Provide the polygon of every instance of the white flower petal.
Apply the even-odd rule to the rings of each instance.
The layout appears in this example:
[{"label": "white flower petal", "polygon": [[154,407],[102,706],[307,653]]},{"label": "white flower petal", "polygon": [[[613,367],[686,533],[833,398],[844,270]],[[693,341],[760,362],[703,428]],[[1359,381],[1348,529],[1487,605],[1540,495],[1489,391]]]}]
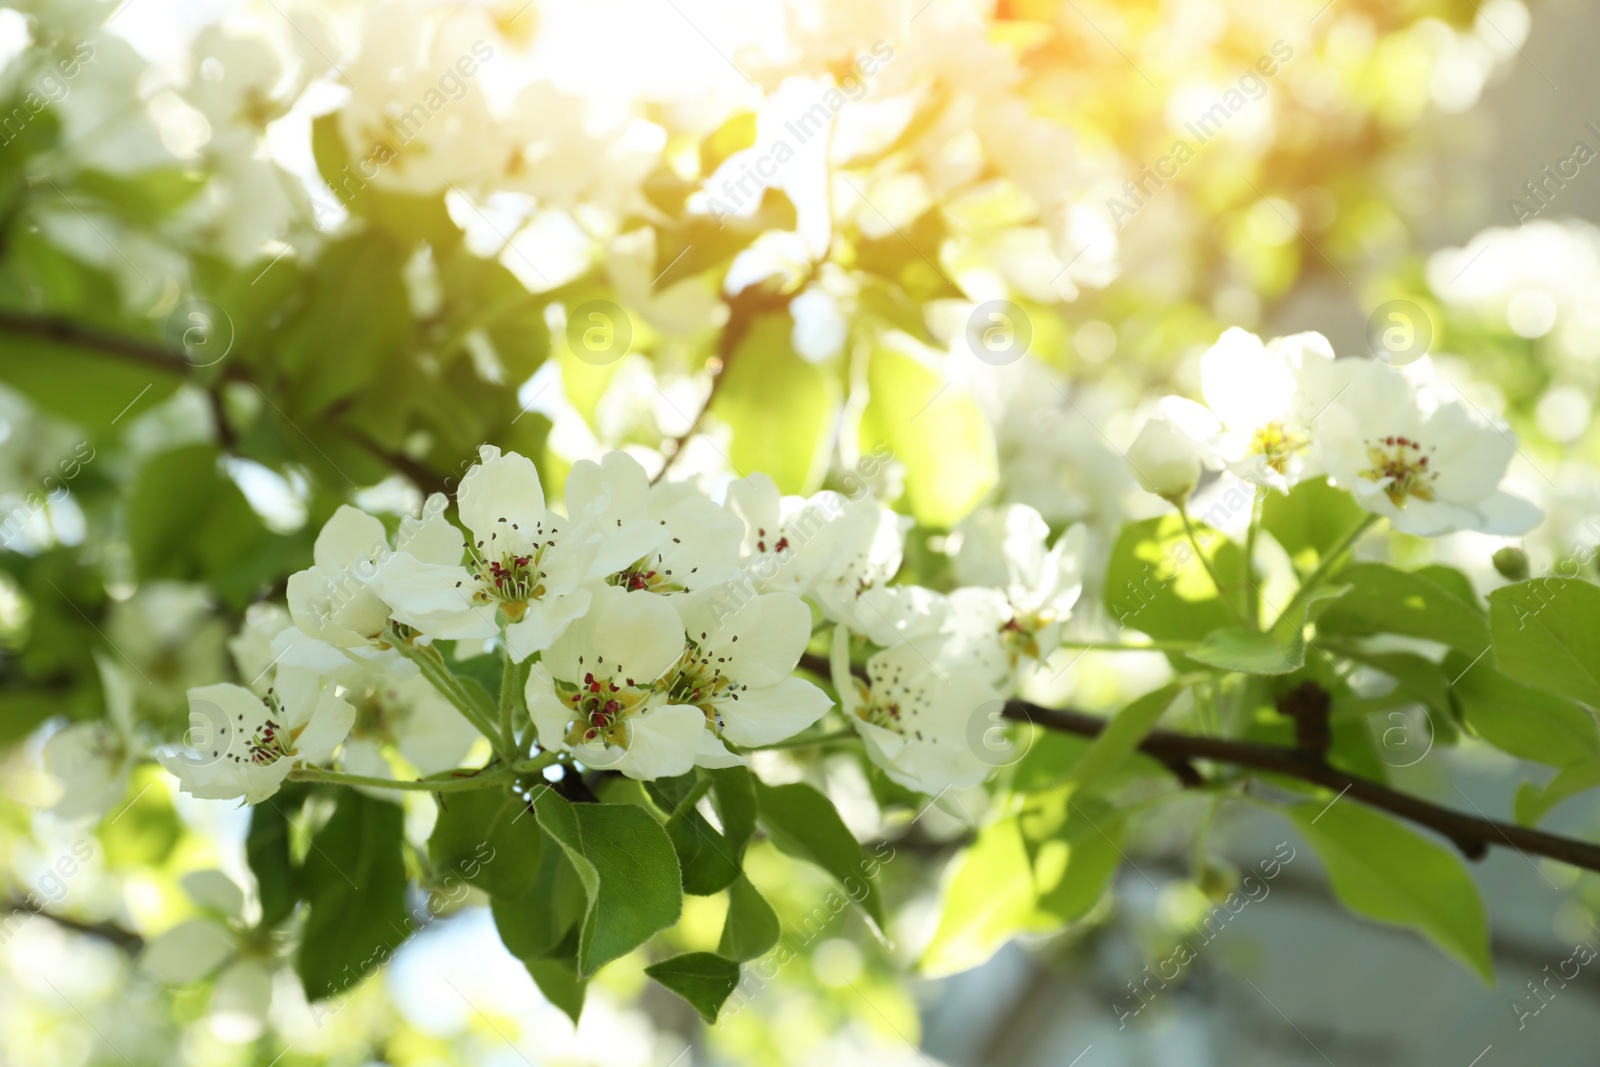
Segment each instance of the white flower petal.
[{"label": "white flower petal", "polygon": [[627,750],[624,758],[617,763],[616,769],[631,778],[644,780],[681,775],[692,769],[700,749],[706,721],[700,708],[683,705],[661,705],[630,716]]},{"label": "white flower petal", "polygon": [[220,870],[202,870],[187,873],[180,880],[187,895],[198,905],[211,909],[231,918],[239,918],[243,912],[244,900],[243,890]]},{"label": "white flower petal", "polygon": [[546,650],[565,633],[569,626],[587,612],[591,603],[592,593],[587,589],[579,589],[565,595],[551,596],[529,603],[523,620],[506,627],[506,642],[514,660],[520,663],[534,653]]},{"label": "white flower petal", "polygon": [[141,968],[162,982],[176,985],[198,980],[215,970],[235,952],[234,940],[227,930],[213,921],[204,919],[190,919],[154,938],[146,944],[139,958]]},{"label": "white flower petal", "polygon": [[386,555],[389,550],[388,534],[380,520],[354,507],[343,505],[338,508],[319,533],[314,544],[313,559],[315,566],[324,573],[333,574]]},{"label": "white flower petal", "polygon": [[296,741],[295,756],[310,764],[325,763],[331,756],[334,750],[347,736],[354,724],[356,715],[354,707],[334,694],[330,689],[322,694],[308,723]]},{"label": "white flower petal", "polygon": [[480,448],[480,462],[472,467],[463,478],[457,496],[458,511],[462,521],[476,539],[486,540],[500,532],[500,519],[507,518],[506,527],[516,525],[523,540],[530,537],[534,527],[547,516],[545,500],[537,468],[530,459],[514,452],[502,455],[496,447],[485,445]]},{"label": "white flower petal", "polygon": [[734,744],[747,747],[771,744],[797,735],[818,721],[834,705],[826,693],[810,682],[797,677],[787,677],[767,686],[753,687],[739,692],[738,699],[719,702],[717,710],[722,722],[722,736]]}]

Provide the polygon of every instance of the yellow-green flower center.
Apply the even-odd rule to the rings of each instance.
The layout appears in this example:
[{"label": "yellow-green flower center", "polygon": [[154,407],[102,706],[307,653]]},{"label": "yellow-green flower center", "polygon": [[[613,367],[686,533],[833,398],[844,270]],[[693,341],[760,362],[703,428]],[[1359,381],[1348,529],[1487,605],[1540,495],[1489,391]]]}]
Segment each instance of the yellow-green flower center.
[{"label": "yellow-green flower center", "polygon": [[1263,456],[1265,464],[1279,474],[1285,473],[1290,459],[1308,446],[1309,442],[1306,436],[1285,429],[1281,422],[1273,421],[1257,429],[1250,443],[1249,453]]},{"label": "yellow-green flower center", "polygon": [[1424,450],[1421,443],[1404,436],[1389,436],[1384,438],[1367,442],[1367,453],[1371,467],[1360,475],[1372,481],[1389,481],[1383,490],[1396,507],[1404,507],[1408,499],[1413,498],[1431,502],[1435,497],[1432,483],[1437,479],[1437,472],[1429,469],[1431,449]]}]

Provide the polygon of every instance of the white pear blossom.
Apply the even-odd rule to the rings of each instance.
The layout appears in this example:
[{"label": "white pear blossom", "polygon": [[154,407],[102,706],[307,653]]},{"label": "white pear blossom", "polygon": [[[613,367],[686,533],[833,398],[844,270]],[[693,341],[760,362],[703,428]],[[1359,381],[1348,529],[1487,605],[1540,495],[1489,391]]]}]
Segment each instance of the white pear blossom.
[{"label": "white pear blossom", "polygon": [[588,608],[592,592],[585,585],[624,568],[652,550],[664,533],[658,524],[620,521],[607,529],[578,515],[572,520],[548,509],[538,471],[530,459],[485,444],[480,450],[480,460],[463,477],[458,496],[458,512],[471,537],[465,544],[467,561],[428,558],[402,549],[382,562],[373,585],[390,607],[394,618],[437,640],[484,639],[497,637],[504,622],[506,645],[518,662],[549,646]]},{"label": "white pear blossom", "polygon": [[179,780],[181,790],[203,799],[243,799],[250,804],[260,803],[277,792],[295,764],[325,764],[352,728],[356,710],[316,673],[300,668],[279,668],[265,696],[258,696],[242,686],[223,683],[189,690],[190,726],[184,750],[158,752],[159,762]]},{"label": "white pear blossom", "polygon": [[1461,401],[1442,399],[1437,390],[1386,364],[1362,360],[1353,370],[1347,389],[1322,417],[1316,443],[1317,460],[1335,485],[1348,491],[1362,507],[1389,520],[1396,530],[1429,538],[1466,529],[1501,535],[1521,535],[1539,522],[1543,513],[1534,505],[1499,489],[1517,447],[1510,431]]},{"label": "white pear blossom", "polygon": [[1264,344],[1258,336],[1236,327],[1228,329],[1201,358],[1201,385],[1203,397],[1219,424],[1214,445],[1222,462],[1238,477],[1285,492],[1300,479],[1318,473],[1306,463],[1317,417],[1338,394],[1346,377],[1336,365],[1332,347],[1322,335],[1311,332],[1276,338]]},{"label": "white pear blossom", "polygon": [[[355,721],[340,753],[340,768],[354,774],[385,778],[395,777],[385,752],[392,749],[425,777],[458,767],[480,734],[427,680],[418,675],[402,679],[385,671],[368,669],[345,690],[344,696],[355,708]],[[394,800],[392,791],[375,789],[372,794]]]},{"label": "white pear blossom", "polygon": [[1180,503],[1187,499],[1199,480],[1209,451],[1202,441],[1184,430],[1171,412],[1164,410],[1147,420],[1126,451],[1126,458],[1142,488],[1171,502]]},{"label": "white pear blossom", "polygon": [[615,585],[595,588],[589,612],[570,625],[531,668],[525,690],[526,702],[542,749],[566,753],[587,766],[615,769],[630,777],[645,780],[688,773],[703,747],[707,721],[703,709],[670,694],[670,681],[682,661],[686,645],[683,625],[668,599],[631,593]]},{"label": "white pear blossom", "polygon": [[131,679],[118,667],[97,652],[96,657],[107,712],[105,718],[72,724],[53,734],[43,749],[44,769],[61,783],[62,793],[51,809],[62,818],[102,817],[126,796],[133,763],[141,753],[135,736],[134,705]]},{"label": "white pear blossom", "polygon": [[743,522],[744,532],[738,555],[746,572],[760,589],[791,592],[802,595],[807,594],[827,559],[828,541],[817,537],[842,511],[847,499],[835,492],[821,492],[810,498],[782,495],[772,478],[758,471],[729,484],[724,507]]},{"label": "white pear blossom", "polygon": [[375,587],[382,568],[398,554],[426,565],[441,566],[459,564],[462,554],[461,535],[442,516],[447,502],[441,494],[432,495],[424,505],[422,517],[403,520],[393,549],[382,521],[351,506],[341,506],[318,534],[313,551],[314,566],[289,576],[286,595],[292,620],[308,636],[344,648],[366,652],[382,648],[381,636],[390,616],[390,608]]},{"label": "white pear blossom", "polygon": [[820,688],[792,674],[811,636],[811,613],[802,600],[787,593],[767,593],[754,597],[729,614],[719,601],[704,598],[685,600],[680,610],[688,641],[682,657],[664,681],[671,700],[696,706],[704,713],[706,732],[700,763],[707,767],[743,762],[726,750],[722,740],[741,746],[764,746],[798,734],[819,720],[833,704]]},{"label": "white pear blossom", "polygon": [[848,627],[840,626],[835,629],[830,661],[831,671],[844,713],[863,740],[869,758],[900,786],[935,795],[951,787],[974,785],[993,768],[980,757],[971,740],[974,720],[987,721],[1002,696],[972,667],[942,656],[939,639],[899,643],[868,658],[865,682],[850,672]]},{"label": "white pear blossom", "polygon": [[1047,658],[1060,643],[1063,626],[1081,592],[1086,527],[1075,524],[1047,548],[1049,528],[1037,511],[1022,504],[976,513],[958,526],[952,537],[954,574],[962,586],[951,593],[952,616],[967,632],[991,631],[1000,648],[1009,675],[1024,658],[1037,662]]},{"label": "white pear blossom", "polygon": [[264,1030],[272,992],[272,972],[264,959],[252,953],[243,934],[244,891],[219,870],[204,870],[187,873],[180,880],[186,892],[203,914],[186,920],[148,941],[139,957],[140,968],[163,983],[181,986],[215,974],[208,1021],[215,1036],[232,1044],[254,1041]]},{"label": "white pear blossom", "polygon": [[[652,486],[643,467],[628,454],[613,450],[598,462],[583,459],[574,464],[565,486],[568,511],[607,538],[622,530],[632,531],[623,544],[652,544],[651,550],[604,577],[606,581],[629,590],[669,595],[693,594],[730,580],[738,573],[738,552],[744,529],[740,521],[686,483],[662,483]],[[604,554],[612,562],[619,558],[612,551]]]},{"label": "white pear blossom", "polygon": [[898,596],[863,598],[870,589],[885,587],[899,570],[903,559],[904,537],[912,519],[899,515],[870,496],[842,503],[832,521],[816,536],[816,550],[821,557],[810,593],[828,618],[840,623],[854,625],[858,632],[884,625],[897,629],[897,619],[916,610],[913,604],[900,605]]}]

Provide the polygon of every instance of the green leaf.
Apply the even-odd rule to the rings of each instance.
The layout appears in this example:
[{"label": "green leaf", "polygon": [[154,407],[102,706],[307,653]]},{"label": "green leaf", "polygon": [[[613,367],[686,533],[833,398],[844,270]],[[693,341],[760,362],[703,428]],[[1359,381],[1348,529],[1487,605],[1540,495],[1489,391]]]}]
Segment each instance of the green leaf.
[{"label": "green leaf", "polygon": [[1179,685],[1169,684],[1135,699],[1117,713],[1068,772],[1060,787],[1067,793],[1091,791],[1124,763],[1136,750],[1183,688]]},{"label": "green leaf", "polygon": [[524,960],[524,966],[546,999],[568,1016],[576,1026],[579,1020],[586,995],[587,979],[579,977],[575,964],[571,960],[552,958]]},{"label": "green leaf", "polygon": [[1394,679],[1397,684],[1394,693],[1445,715],[1452,714],[1450,675],[1438,664],[1415,653],[1393,652],[1374,652],[1341,648],[1339,654],[1376,669]]},{"label": "green leaf", "polygon": [[1475,657],[1490,644],[1489,625],[1475,605],[1460,599],[1452,592],[1418,572],[1405,572],[1381,563],[1355,563],[1339,571],[1338,580],[1350,587],[1323,610],[1316,620],[1318,635],[1364,636],[1380,633],[1398,634],[1435,641]]},{"label": "green leaf", "polygon": [[1429,564],[1415,569],[1412,573],[1427,579],[1444,588],[1462,602],[1470,605],[1477,613],[1482,614],[1483,610],[1475,586],[1471,579],[1460,570],[1440,564]]},{"label": "green leaf", "polygon": [[1414,928],[1492,984],[1493,978],[1486,913],[1476,886],[1457,853],[1415,833],[1389,817],[1350,801],[1325,806],[1321,802],[1296,805],[1287,810],[1290,819],[1323,860],[1335,894],[1351,911],[1375,921]]},{"label": "green leaf", "polygon": [[1017,817],[1032,869],[1038,909],[1064,924],[1083,918],[1098,903],[1123,859],[1121,844],[1125,825],[1121,813],[1105,802],[1092,797],[1074,798],[1062,790],[1051,790],[1027,797]]},{"label": "green leaf", "polygon": [[[1108,563],[1104,595],[1107,608],[1120,627],[1138,630],[1157,639],[1189,639],[1237,624],[1237,618],[1216,595],[1216,589],[1186,536],[1180,516],[1171,514],[1125,525],[1118,537]],[[1197,536],[1219,578],[1231,591],[1244,585],[1245,576],[1243,550],[1213,529],[1197,524]]]},{"label": "green leaf", "polygon": [[278,403],[292,421],[316,435],[314,419],[334,404],[360,391],[387,362],[400,361],[410,334],[411,314],[401,272],[406,258],[405,250],[377,231],[370,231],[339,241],[325,250],[318,259],[306,302],[278,331],[270,368],[287,380]]},{"label": "green leaf", "polygon": [[905,333],[894,331],[881,335],[868,364],[869,401],[860,423],[860,442],[863,453],[870,453],[885,442],[905,468],[906,502],[917,521],[934,528],[950,528],[960,521],[992,490],[998,480],[998,462],[992,427],[975,400],[962,389],[950,387],[942,356]]},{"label": "green leaf", "polygon": [[744,204],[712,197],[707,206],[710,213],[689,215],[674,226],[660,226],[657,231],[654,291],[659,292],[721,264],[746,248],[758,237],[767,232],[794,230],[797,222],[796,208],[784,192],[768,187],[754,213],[748,216],[736,213]]},{"label": "green leaf", "polygon": [[294,802],[281,790],[272,803],[255,805],[251,810],[250,824],[246,842],[247,862],[256,880],[262,913],[259,926],[264,929],[272,929],[290,914],[299,898],[295,871],[290,852],[289,821],[283,806]]},{"label": "green leaf", "polygon": [[1453,688],[1469,723],[1486,741],[1515,756],[1558,767],[1584,763],[1600,765],[1600,731],[1593,716],[1581,705],[1555,693],[1516,681],[1484,662],[1469,666],[1466,656],[1455,654],[1445,662],[1459,675]]},{"label": "green leaf", "polygon": [[1103,895],[1119,863],[1122,822],[1113,808],[1089,798],[1071,802],[1062,791],[1051,790],[1020,801],[1014,811],[983,829],[974,843],[955,860],[942,897],[943,906],[936,932],[918,967],[932,977],[953,974],[982,964],[1015,935],[1056,930],[1088,913]]},{"label": "green leaf", "polygon": [[791,346],[792,319],[786,314],[759,316],[739,344],[723,372],[725,376],[711,408],[733,431],[728,457],[739,472],[761,471],[770,475],[783,493],[809,493],[818,487],[825,469],[831,432],[840,403],[840,389],[836,378],[800,357]]},{"label": "green leaf", "polygon": [[540,869],[543,838],[536,819],[530,816],[523,800],[497,787],[438,795],[440,811],[428,843],[429,858],[440,873],[458,877],[496,897],[519,898],[529,891]]},{"label": "green leaf", "polygon": [[646,974],[690,1003],[706,1023],[715,1023],[720,1008],[738,985],[740,969],[737,963],[713,954],[700,952],[676,956],[647,967]]},{"label": "green leaf", "polygon": [[1184,654],[1190,659],[1226,670],[1261,675],[1281,675],[1298,669],[1305,663],[1305,642],[1298,628],[1282,639],[1271,633],[1263,633],[1238,626],[1211,631],[1195,649]]},{"label": "green leaf", "polygon": [[46,411],[96,432],[124,427],[123,412],[130,421],[173,395],[189,368],[182,360],[174,359],[170,368],[133,362],[96,354],[79,346],[15,334],[0,325],[0,380],[22,393]]},{"label": "green leaf", "polygon": [[678,856],[682,872],[684,892],[695,895],[710,895],[725,889],[739,876],[740,867],[728,842],[700,813],[692,807],[667,820],[666,828]]},{"label": "green leaf", "polygon": [[585,978],[610,961],[621,957],[678,920],[682,907],[681,875],[671,841],[658,821],[644,808],[630,804],[572,804],[546,789],[535,802],[540,827],[564,850],[584,888],[588,904],[580,928],[577,974]]},{"label": "green leaf", "polygon": [[896,286],[914,301],[921,303],[948,298],[964,299],[965,295],[938,265],[941,250],[948,233],[940,207],[930,207],[908,225],[899,226],[881,237],[866,237],[858,240],[855,249],[856,268],[867,274],[880,276]]},{"label": "green leaf", "polygon": [[867,856],[826,796],[804,783],[770,786],[756,778],[755,785],[760,819],[770,833],[774,844],[785,853],[820,867],[840,882],[849,898],[862,906],[882,930],[885,918],[875,878],[878,864]]},{"label": "green leaf", "polygon": [[137,225],[147,226],[159,222],[187,203],[206,184],[207,178],[198,172],[170,166],[142,169],[131,175],[115,175],[101,170],[87,169],[78,171],[72,180],[75,190],[95,199],[108,210]]},{"label": "green leaf", "polygon": [[207,443],[176,448],[149,459],[140,472],[127,502],[127,540],[137,572],[144,579],[207,580],[216,585],[230,603],[242,606],[259,588],[292,568],[299,552],[272,553],[272,548],[293,549],[298,541],[268,533],[238,487],[222,471],[217,450]]},{"label": "green leaf", "polygon": [[1514,679],[1565,695],[1592,708],[1600,708],[1600,587],[1582,580],[1547,578],[1502,587],[1489,596],[1496,659],[1500,670]]},{"label": "green leaf", "polygon": [[691,772],[674,778],[655,780],[646,784],[646,792],[667,817],[665,827],[676,851],[683,877],[684,892],[695,895],[710,895],[725,889],[740,874],[740,865],[729,842],[695,809],[696,802],[712,787],[712,780]]},{"label": "green leaf", "polygon": [[402,858],[403,812],[399,805],[351,790],[343,791],[331,819],[315,834],[301,870],[301,885],[310,908],[295,965],[309,1000],[321,999],[343,991],[376,971],[406,937],[410,928],[405,906],[406,875]]},{"label": "green leaf", "polygon": [[781,926],[776,914],[762,895],[742,874],[728,886],[729,906],[717,951],[719,955],[736,961],[747,961],[761,956],[775,945],[781,933]]},{"label": "green leaf", "polygon": [[1301,571],[1309,571],[1354,528],[1365,518],[1366,514],[1348,493],[1329,485],[1324,478],[1297,483],[1287,495],[1271,491],[1266,495],[1262,510],[1262,527],[1278,541]]},{"label": "green leaf", "polygon": [[531,886],[520,898],[491,897],[491,909],[500,937],[507,950],[526,963],[558,954],[568,940],[576,947],[576,930],[587,909],[587,893],[573,866],[561,848],[545,847],[541,850],[539,866]]},{"label": "green leaf", "polygon": [[732,116],[702,141],[700,148],[700,175],[708,179],[727,158],[755,144],[757,133],[756,115],[750,112],[741,112]]},{"label": "green leaf", "polygon": [[712,780],[712,796],[713,806],[722,825],[724,838],[729,844],[735,861],[742,863],[745,850],[755,831],[757,806],[754,777],[746,767],[736,766],[727,768],[704,771]]},{"label": "green leaf", "polygon": [[1542,787],[1528,781],[1521,783],[1514,801],[1514,818],[1519,824],[1527,826],[1535,825],[1560,803],[1590,789],[1600,786],[1600,764],[1575,764],[1564,769]]}]

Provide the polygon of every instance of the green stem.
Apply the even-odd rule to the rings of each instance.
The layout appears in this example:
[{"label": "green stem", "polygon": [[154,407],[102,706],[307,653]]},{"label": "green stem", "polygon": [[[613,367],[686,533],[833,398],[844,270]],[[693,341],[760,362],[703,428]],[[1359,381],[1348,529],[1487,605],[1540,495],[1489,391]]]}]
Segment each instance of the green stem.
[{"label": "green stem", "polygon": [[1279,616],[1278,621],[1297,618],[1296,612],[1304,611],[1306,603],[1319,587],[1325,583],[1329,575],[1342,563],[1343,557],[1350,552],[1361,537],[1380,521],[1381,515],[1369,514],[1366,518],[1323,555],[1318,565],[1304,581]]},{"label": "green stem", "polygon": [[1100,651],[1145,652],[1153,651],[1160,652],[1176,652],[1181,653],[1191,651],[1197,646],[1198,642],[1188,641],[1155,641],[1145,644],[1133,644],[1114,642],[1064,641],[1059,644],[1059,648]]},{"label": "green stem", "polygon": [[694,808],[698,803],[712,788],[713,780],[708,776],[699,777],[694,785],[690,790],[674,807],[672,811],[668,813],[668,819],[675,818],[681,814]]},{"label": "green stem", "polygon": [[545,752],[530,759],[517,762],[513,768],[520,774],[529,774],[541,772],[546,768],[560,762],[561,754],[554,752]]},{"label": "green stem", "polygon": [[781,750],[837,743],[854,739],[858,736],[853,729],[846,728],[840,730],[806,736],[799,736],[764,745],[740,747],[739,751],[745,752]]},{"label": "green stem", "polygon": [[1250,622],[1238,608],[1226,591],[1210,559],[1206,554],[1200,543],[1197,530],[1194,526],[1185,506],[1179,505],[1178,512],[1189,540],[1206,572],[1210,578],[1217,592],[1218,599],[1240,623],[1249,626]]},{"label": "green stem", "polygon": [[490,713],[475,703],[450,670],[437,650],[432,646],[416,646],[391,629],[386,632],[386,639],[403,655],[417,664],[424,677],[476,728],[486,737],[499,744],[500,732]]},{"label": "green stem", "polygon": [[1254,558],[1257,539],[1263,517],[1264,503],[1269,490],[1263,486],[1256,486],[1256,493],[1252,506],[1250,523],[1247,531],[1244,549],[1245,555],[1246,580],[1250,587],[1247,597],[1247,607],[1251,624],[1259,628],[1260,619],[1260,598],[1254,584],[1255,580]]},{"label": "green stem", "polygon": [[488,788],[506,781],[512,773],[510,769],[504,767],[473,776],[459,776],[414,780],[399,780],[352,774],[312,767],[296,767],[290,771],[289,779],[298,781],[428,792],[460,792]]},{"label": "green stem", "polygon": [[1210,797],[1206,812],[1198,826],[1191,855],[1191,877],[1196,883],[1200,882],[1207,861],[1207,845],[1211,829],[1217,817],[1223,798],[1222,794],[1214,794]]},{"label": "green stem", "polygon": [[513,755],[519,753],[513,722],[513,714],[515,695],[516,666],[502,634],[503,653],[502,658],[502,672],[499,699],[499,717],[500,735],[505,752]]}]

